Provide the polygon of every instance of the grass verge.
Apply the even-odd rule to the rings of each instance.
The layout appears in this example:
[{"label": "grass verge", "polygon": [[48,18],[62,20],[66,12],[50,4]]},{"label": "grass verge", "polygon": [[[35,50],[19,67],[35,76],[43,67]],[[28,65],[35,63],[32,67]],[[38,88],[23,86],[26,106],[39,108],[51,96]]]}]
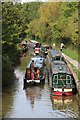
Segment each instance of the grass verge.
[{"label": "grass verge", "polygon": [[78,51],[77,49],[73,49],[69,47],[65,49],[64,48],[63,53],[64,53],[68,56],[75,60],[79,61],[80,63]]},{"label": "grass verge", "polygon": [[74,65],[69,62],[68,62],[71,66],[75,74],[77,75],[78,79],[79,81],[80,79],[80,73],[76,68]]}]

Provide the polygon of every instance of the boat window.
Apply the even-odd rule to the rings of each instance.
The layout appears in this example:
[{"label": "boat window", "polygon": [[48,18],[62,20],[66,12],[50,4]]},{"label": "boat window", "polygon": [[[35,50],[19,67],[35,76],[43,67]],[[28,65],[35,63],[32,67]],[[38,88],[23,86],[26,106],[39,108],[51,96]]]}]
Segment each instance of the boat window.
[{"label": "boat window", "polygon": [[54,62],[55,65],[59,65],[58,69],[59,68],[60,68],[61,65],[65,65],[65,63],[61,62]]},{"label": "boat window", "polygon": [[71,77],[72,76],[68,75],[66,76],[69,81],[71,78]]},{"label": "boat window", "polygon": [[56,56],[56,60],[60,60],[60,56]]},{"label": "boat window", "polygon": [[66,75],[62,74],[64,75],[60,75],[59,74],[58,79],[62,80],[61,79],[65,80],[66,79]]},{"label": "boat window", "polygon": [[61,61],[64,61],[64,57],[61,57]]},{"label": "boat window", "polygon": [[58,75],[54,75],[53,80],[54,83],[57,84],[58,84]]},{"label": "boat window", "polygon": [[71,77],[72,76],[68,75],[66,77],[66,84],[71,84]]},{"label": "boat window", "polygon": [[55,57],[52,57],[52,60],[55,60]]}]

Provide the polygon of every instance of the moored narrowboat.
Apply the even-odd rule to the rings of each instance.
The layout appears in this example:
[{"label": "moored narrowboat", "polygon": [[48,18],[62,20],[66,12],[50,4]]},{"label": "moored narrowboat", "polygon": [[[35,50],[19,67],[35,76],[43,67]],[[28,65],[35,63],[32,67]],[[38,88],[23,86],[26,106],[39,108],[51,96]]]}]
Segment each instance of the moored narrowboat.
[{"label": "moored narrowboat", "polygon": [[40,48],[41,45],[42,44],[37,41],[33,40],[29,40],[27,43],[27,45],[29,49],[33,48],[34,49],[36,47]]},{"label": "moored narrowboat", "polygon": [[48,55],[50,59],[51,60],[55,61],[56,60],[65,61],[66,62],[63,55],[58,51],[56,50],[51,49],[50,51],[49,49]]},{"label": "moored narrowboat", "polygon": [[40,48],[41,53],[43,53],[45,55],[49,54],[48,53],[49,47],[51,46],[47,45],[41,45],[41,50]]},{"label": "moored narrowboat", "polygon": [[65,63],[64,61],[60,61],[56,60],[57,61],[51,61],[48,73],[49,82],[50,86],[53,91],[53,94],[56,95],[63,95],[67,96],[68,95],[72,95],[75,88],[74,81],[74,79],[69,69]]},{"label": "moored narrowboat", "polygon": [[46,67],[44,63],[44,58],[43,58],[39,56],[36,56],[32,58],[31,59],[28,65],[27,66],[24,78],[24,84],[33,83],[42,83],[43,82],[44,84],[46,73]]}]

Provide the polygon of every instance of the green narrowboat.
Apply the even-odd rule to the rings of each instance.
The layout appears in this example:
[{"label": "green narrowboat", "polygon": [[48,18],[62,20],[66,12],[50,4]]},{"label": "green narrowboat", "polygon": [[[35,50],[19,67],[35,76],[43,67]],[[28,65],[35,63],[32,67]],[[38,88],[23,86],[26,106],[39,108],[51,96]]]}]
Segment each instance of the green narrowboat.
[{"label": "green narrowboat", "polygon": [[66,62],[63,55],[61,54],[62,53],[56,50],[51,49],[50,51],[49,49],[48,56],[50,59],[50,60],[54,60],[52,61],[56,60],[65,61]]},{"label": "green narrowboat", "polygon": [[72,95],[73,93],[73,91],[75,87],[74,83],[74,79],[67,65],[64,61],[54,60],[56,61],[51,61],[50,64],[48,71],[48,77],[50,86],[53,90],[53,94],[56,95]]}]

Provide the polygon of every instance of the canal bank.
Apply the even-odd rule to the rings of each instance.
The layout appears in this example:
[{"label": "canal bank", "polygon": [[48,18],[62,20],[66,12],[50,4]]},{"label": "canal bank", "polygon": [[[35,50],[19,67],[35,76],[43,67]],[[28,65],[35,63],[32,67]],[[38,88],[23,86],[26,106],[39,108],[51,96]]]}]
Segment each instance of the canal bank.
[{"label": "canal bank", "polygon": [[[80,96],[80,81],[77,76],[76,74],[69,63],[70,62],[72,64],[76,67],[76,69],[80,71],[80,63],[79,63],[66,55],[63,53],[62,54],[67,61],[68,66],[70,70],[73,75],[76,85],[77,90]],[[69,62],[68,62],[68,61],[69,61]]]}]

